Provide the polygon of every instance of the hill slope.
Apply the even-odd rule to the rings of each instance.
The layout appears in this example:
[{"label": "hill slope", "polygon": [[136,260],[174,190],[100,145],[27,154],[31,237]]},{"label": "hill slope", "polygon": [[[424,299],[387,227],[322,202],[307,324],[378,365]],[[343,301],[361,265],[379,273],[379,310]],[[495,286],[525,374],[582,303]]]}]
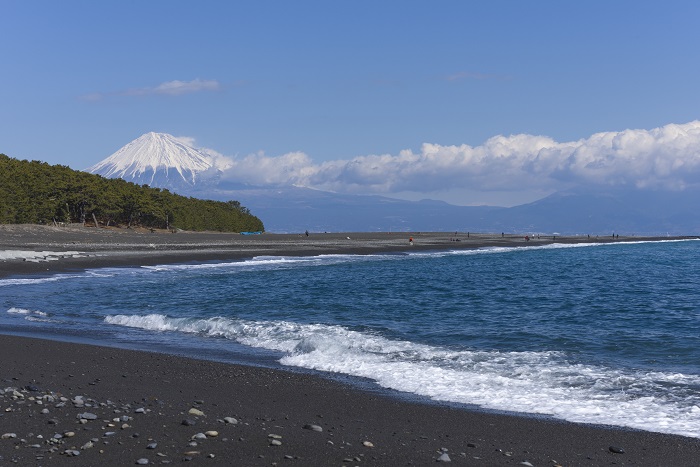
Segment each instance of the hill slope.
[{"label": "hill slope", "polygon": [[96,222],[100,225],[137,225],[159,228],[175,227],[187,230],[250,231],[262,231],[264,227],[262,222],[236,201],[211,201],[184,197],[164,190],[129,183],[121,179],[110,179],[61,166],[53,166],[37,161],[22,161],[0,154],[0,223],[92,223]]}]

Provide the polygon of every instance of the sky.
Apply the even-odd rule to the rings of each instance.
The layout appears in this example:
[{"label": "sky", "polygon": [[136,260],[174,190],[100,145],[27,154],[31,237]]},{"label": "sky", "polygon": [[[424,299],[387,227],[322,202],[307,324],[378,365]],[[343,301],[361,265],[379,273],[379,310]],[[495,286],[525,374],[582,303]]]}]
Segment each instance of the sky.
[{"label": "sky", "polygon": [[0,0],[0,154],[84,169],[104,159],[129,142],[150,131],[173,134],[218,156],[231,180],[276,184],[290,183],[347,193],[376,193],[410,199],[433,198],[465,205],[483,204],[512,205],[532,201],[557,190],[618,184],[679,190],[700,184],[700,27],[700,1],[598,1],[314,1],[70,1]]}]

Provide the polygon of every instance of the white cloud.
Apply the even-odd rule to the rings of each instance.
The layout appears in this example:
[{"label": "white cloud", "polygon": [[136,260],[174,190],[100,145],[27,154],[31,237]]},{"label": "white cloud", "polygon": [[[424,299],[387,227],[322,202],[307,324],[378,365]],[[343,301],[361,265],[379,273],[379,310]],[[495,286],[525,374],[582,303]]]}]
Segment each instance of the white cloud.
[{"label": "white cloud", "polygon": [[130,96],[163,95],[178,96],[180,95],[205,91],[216,91],[221,90],[222,86],[217,80],[203,80],[198,78],[190,81],[185,81],[175,80],[161,83],[156,86],[152,87],[134,88],[123,91],[103,93],[93,93],[81,96],[79,99],[89,101],[98,101],[109,96]]},{"label": "white cloud", "polygon": [[216,91],[221,89],[220,83],[215,80],[207,80],[195,79],[191,81],[183,81],[175,80],[162,83],[154,87],[134,88],[117,94],[130,96],[153,95],[169,95],[173,96],[204,91]]},{"label": "white cloud", "polygon": [[179,95],[189,93],[204,91],[215,91],[220,90],[221,87],[218,81],[214,80],[206,80],[196,79],[188,82],[176,80],[162,83],[155,87],[151,91],[156,94]]},{"label": "white cloud", "polygon": [[420,192],[428,194],[449,190],[489,191],[494,192],[552,191],[581,185],[650,187],[677,190],[700,185],[700,120],[684,124],[672,124],[650,130],[633,130],[599,133],[575,142],[558,142],[548,137],[523,134],[492,137],[480,146],[424,144],[419,151],[405,150],[397,154],[359,156],[352,159],[316,163],[306,154],[298,152],[272,157],[259,153],[240,158],[222,158],[229,163],[224,178],[257,185],[298,185],[339,192],[360,193],[377,193]]}]

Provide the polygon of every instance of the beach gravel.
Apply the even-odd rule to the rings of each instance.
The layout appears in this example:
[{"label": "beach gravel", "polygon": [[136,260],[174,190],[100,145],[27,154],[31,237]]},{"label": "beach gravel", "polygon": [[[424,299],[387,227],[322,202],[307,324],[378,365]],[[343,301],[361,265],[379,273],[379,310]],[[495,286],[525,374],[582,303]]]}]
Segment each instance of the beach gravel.
[{"label": "beach gravel", "polygon": [[[597,466],[602,465],[698,465],[691,460],[700,459],[700,439],[559,422],[552,420],[476,412],[459,407],[418,402],[353,388],[329,378],[306,374],[196,360],[167,355],[3,335],[0,344],[4,364],[0,368],[0,465],[62,465],[70,457],[72,466],[123,465],[147,458],[150,464],[207,461],[209,465],[268,466],[285,462],[297,462],[301,465],[427,465],[437,461],[463,465]],[[196,399],[209,422],[198,431],[180,424]],[[324,431],[306,427],[321,426],[308,422],[309,414],[323,414]],[[50,424],[40,411],[49,406],[56,423]],[[614,446],[624,446],[625,454],[610,452]],[[42,388],[38,392],[25,389],[28,383]],[[234,417],[238,424],[224,421]],[[90,387],[97,377],[101,383]],[[128,371],[130,379],[120,377]]]}]

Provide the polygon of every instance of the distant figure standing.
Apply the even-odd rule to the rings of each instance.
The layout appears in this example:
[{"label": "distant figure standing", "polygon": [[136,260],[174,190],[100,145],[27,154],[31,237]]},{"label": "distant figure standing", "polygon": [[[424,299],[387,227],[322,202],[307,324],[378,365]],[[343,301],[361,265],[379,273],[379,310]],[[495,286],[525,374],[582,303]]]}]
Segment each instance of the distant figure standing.
[{"label": "distant figure standing", "polygon": [[413,239],[411,236],[409,239],[409,245],[411,245],[412,247],[413,243]]},{"label": "distant figure standing", "polygon": [[309,233],[307,229],[305,232],[306,237],[310,236],[309,235]]}]

